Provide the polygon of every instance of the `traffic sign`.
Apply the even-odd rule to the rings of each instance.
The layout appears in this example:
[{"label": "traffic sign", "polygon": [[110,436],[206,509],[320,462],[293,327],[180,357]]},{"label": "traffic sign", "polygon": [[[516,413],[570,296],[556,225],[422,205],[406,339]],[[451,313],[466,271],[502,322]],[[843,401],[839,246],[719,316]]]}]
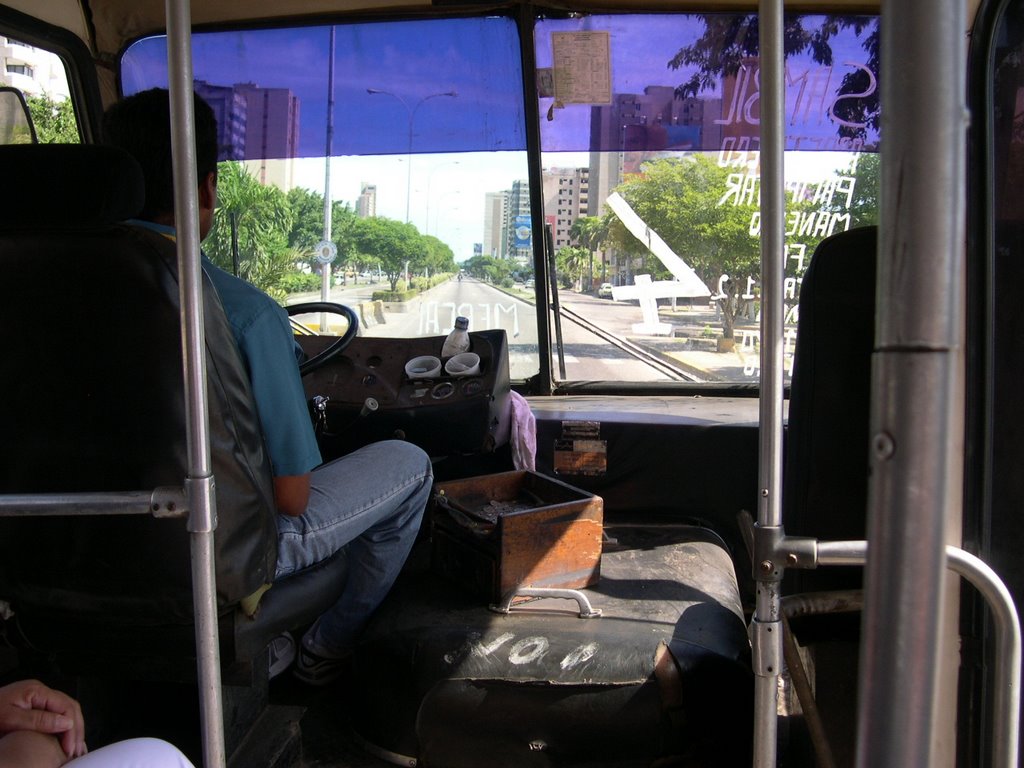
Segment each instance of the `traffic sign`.
[{"label": "traffic sign", "polygon": [[331,263],[337,258],[337,247],[333,241],[323,240],[316,245],[314,249],[315,253],[315,258],[318,263],[326,265]]}]

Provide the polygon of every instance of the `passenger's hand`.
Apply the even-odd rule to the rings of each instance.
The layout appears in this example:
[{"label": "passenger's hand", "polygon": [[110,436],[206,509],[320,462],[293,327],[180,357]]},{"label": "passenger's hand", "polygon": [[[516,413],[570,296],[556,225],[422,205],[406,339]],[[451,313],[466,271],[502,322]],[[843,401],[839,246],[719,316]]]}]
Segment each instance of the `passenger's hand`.
[{"label": "passenger's hand", "polygon": [[87,750],[84,739],[84,721],[81,709],[77,701],[64,693],[54,690],[35,680],[22,680],[0,688],[0,735],[18,731],[30,731],[58,736],[61,746],[69,759],[86,754]]}]

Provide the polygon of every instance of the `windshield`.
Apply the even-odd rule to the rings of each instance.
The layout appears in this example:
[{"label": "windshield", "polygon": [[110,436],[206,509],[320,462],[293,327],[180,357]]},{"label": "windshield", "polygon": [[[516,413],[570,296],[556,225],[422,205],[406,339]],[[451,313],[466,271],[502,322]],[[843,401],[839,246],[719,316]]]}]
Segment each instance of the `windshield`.
[{"label": "windshield", "polygon": [[[471,331],[502,327],[508,334],[512,379],[525,380],[540,371],[540,354],[550,349],[552,373],[557,380],[755,382],[758,374],[760,288],[757,28],[754,14],[632,14],[537,20],[534,29],[542,191],[531,194],[520,36],[514,19],[495,16],[209,32],[193,35],[196,90],[214,107],[220,125],[222,162],[217,223],[203,247],[209,256],[285,302],[320,298],[323,272],[329,273],[330,299],[358,307],[366,335],[399,337],[448,334],[458,316],[469,317]],[[787,21],[787,360],[791,365],[800,280],[816,244],[830,234],[876,220],[878,149],[877,18],[855,16],[788,16]],[[122,58],[121,75],[125,94],[166,84],[166,40],[155,36],[131,45]],[[550,339],[538,338],[537,298],[550,282]],[[541,276],[534,253],[543,248]]]},{"label": "windshield", "polygon": [[[759,86],[756,14],[719,14],[598,16],[542,21],[536,27],[537,67],[548,90],[541,94],[545,219],[551,228],[561,311],[572,325],[602,332],[605,357],[647,354],[669,367],[621,368],[623,377],[718,382],[756,382],[758,376],[760,291]],[[791,15],[786,17],[786,173],[788,204],[786,227],[786,373],[791,372],[800,281],[815,247],[825,236],[876,220],[878,156],[877,18]],[[578,378],[571,363],[553,366],[557,376]]]}]

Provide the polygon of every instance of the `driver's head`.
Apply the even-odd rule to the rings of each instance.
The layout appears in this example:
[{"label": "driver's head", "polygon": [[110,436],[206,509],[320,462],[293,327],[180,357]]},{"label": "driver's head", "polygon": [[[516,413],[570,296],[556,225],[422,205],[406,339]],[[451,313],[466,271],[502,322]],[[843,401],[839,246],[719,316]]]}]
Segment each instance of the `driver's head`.
[{"label": "driver's head", "polygon": [[[146,195],[145,206],[138,216],[144,220],[174,224],[174,200],[169,95],[167,90],[155,88],[131,96],[109,108],[103,118],[103,138],[105,143],[125,150],[137,160],[143,171]],[[200,215],[200,236],[204,238],[212,224],[212,216],[216,201],[215,195],[218,146],[216,118],[212,109],[200,96],[194,94],[194,116]]]}]

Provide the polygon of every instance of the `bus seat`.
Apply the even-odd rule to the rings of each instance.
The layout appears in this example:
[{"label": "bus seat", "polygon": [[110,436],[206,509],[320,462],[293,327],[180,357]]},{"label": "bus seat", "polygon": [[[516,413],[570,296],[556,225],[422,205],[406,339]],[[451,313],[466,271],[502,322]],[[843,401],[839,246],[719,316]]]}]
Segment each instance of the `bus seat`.
[{"label": "bus seat", "polygon": [[[825,239],[817,246],[801,284],[796,348],[789,405],[783,495],[783,518],[788,534],[810,536],[823,540],[865,540],[866,524],[871,373],[871,359],[874,342],[875,288],[877,226],[852,229]],[[859,588],[863,571],[861,567],[831,567],[791,572],[793,588],[786,592]]]},{"label": "bus seat", "polygon": [[[823,240],[814,252],[801,284],[796,353],[791,384],[784,477],[783,516],[787,534],[810,536],[823,541],[866,539],[872,349],[874,345],[875,288],[878,230],[874,226],[850,230]],[[861,615],[856,611],[838,611],[790,618],[789,626],[802,649],[800,655],[787,663],[808,664],[803,673],[813,678],[815,708],[789,711],[790,753],[811,752],[802,719],[818,718],[834,756],[854,754]],[[861,588],[863,571],[860,567],[832,567],[788,571],[782,588],[785,595],[826,592],[837,595]],[[843,601],[832,601],[827,604],[837,608]]]},{"label": "bus seat", "polygon": [[428,548],[419,546],[364,634],[355,654],[352,712],[354,732],[370,751],[398,764],[442,765],[451,768],[482,766],[585,765],[589,766],[714,765],[730,768],[749,765],[753,691],[749,643],[732,561],[720,537],[705,528],[687,525],[648,527],[625,524],[610,527],[601,562],[601,581],[581,591],[602,616],[581,619],[575,602],[544,597],[514,608],[506,616],[490,610],[484,600],[431,572]]},{"label": "bus seat", "polygon": [[[70,145],[0,146],[0,168],[20,186],[0,207],[0,264],[8,290],[0,307],[5,375],[0,380],[0,494],[148,491],[160,486],[182,487],[188,471],[177,267],[175,245],[157,233],[123,223],[141,208],[144,194],[141,171],[131,156],[110,147]],[[78,673],[105,669],[120,676],[196,682],[189,537],[183,520],[134,516],[0,517],[0,598],[12,606],[18,636]],[[236,606],[274,577],[277,540],[272,478],[246,373],[215,290],[203,277],[209,419],[218,519],[214,541],[224,683],[248,686],[266,682],[266,646],[277,633],[311,622],[341,592],[346,566],[344,552],[316,569],[275,584],[266,594],[254,618],[245,617]]]}]

